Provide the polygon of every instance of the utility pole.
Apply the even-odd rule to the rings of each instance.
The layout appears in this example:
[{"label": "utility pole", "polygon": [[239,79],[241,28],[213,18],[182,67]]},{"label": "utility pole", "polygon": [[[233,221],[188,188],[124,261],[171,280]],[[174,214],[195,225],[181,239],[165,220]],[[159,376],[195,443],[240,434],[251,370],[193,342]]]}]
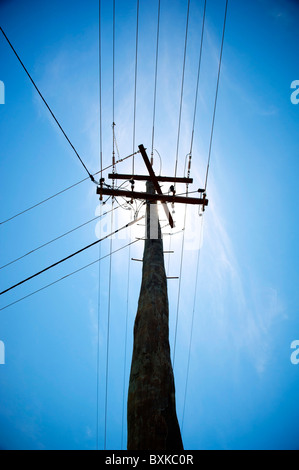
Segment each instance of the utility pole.
[{"label": "utility pole", "polygon": [[[176,413],[174,379],[170,355],[169,336],[169,314],[167,288],[167,282],[164,264],[163,244],[156,202],[148,201],[146,211],[146,236],[144,248],[142,282],[134,328],[134,344],[129,385],[127,417],[128,425],[128,450],[183,450],[183,445]],[[152,182],[147,182],[147,193],[154,194],[155,190]]]},{"label": "utility pole", "polygon": [[[167,287],[167,279],[165,271],[162,234],[158,216],[157,201],[161,202],[170,226],[174,228],[174,221],[166,203],[198,204],[204,208],[209,204],[204,190],[198,190],[202,197],[196,198],[177,196],[174,184],[179,183],[189,184],[194,181],[190,178],[166,177],[156,176],[143,145],[138,146],[148,172],[148,175],[133,175],[112,173],[107,176],[113,180],[121,179],[126,180],[130,178],[132,190],[115,189],[104,184],[104,179],[101,179],[97,192],[100,196],[107,195],[115,197],[122,196],[146,201],[146,227],[143,264],[142,280],[137,313],[134,326],[134,342],[128,393],[127,414],[128,435],[127,450],[134,450],[183,451],[183,444],[176,412],[174,376],[171,361],[169,339],[169,309]],[[146,181],[146,193],[134,191],[135,180]],[[174,183],[171,190],[172,194],[163,194],[159,182],[169,182]]]}]

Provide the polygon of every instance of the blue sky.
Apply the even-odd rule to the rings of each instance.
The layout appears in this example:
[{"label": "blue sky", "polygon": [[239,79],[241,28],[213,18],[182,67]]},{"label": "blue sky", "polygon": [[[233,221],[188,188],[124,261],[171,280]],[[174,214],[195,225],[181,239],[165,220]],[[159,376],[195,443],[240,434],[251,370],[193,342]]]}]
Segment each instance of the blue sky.
[{"label": "blue sky", "polygon": [[[299,340],[297,215],[298,133],[299,105],[291,104],[291,83],[299,78],[297,54],[299,10],[298,1],[256,0],[248,3],[230,0],[229,4],[208,188],[209,207],[201,218],[195,206],[188,207],[180,295],[178,281],[169,279],[170,343],[173,354],[175,323],[178,308],[178,325],[174,369],[176,385],[177,412],[186,449],[298,449],[298,401],[299,367],[290,362],[292,341]],[[0,312],[0,340],[5,344],[5,365],[0,365],[0,449],[96,449],[98,421],[98,448],[104,448],[107,327],[108,321],[109,258],[94,265]],[[5,0],[0,2],[0,23],[91,173],[99,171],[99,43],[98,2],[32,1]],[[0,79],[5,85],[5,104],[0,106],[1,222],[84,178],[86,174],[1,34],[0,43]],[[124,449],[126,440],[125,403],[132,347],[132,335],[141,279],[141,264],[129,259],[142,257],[142,241],[112,256],[106,449]],[[158,68],[155,146],[162,158],[162,175],[174,174],[187,6],[187,0],[161,0],[161,27]],[[95,185],[88,181],[0,226],[1,266],[101,213]],[[189,191],[203,186],[207,162],[225,4],[225,0],[208,0],[191,172],[194,182]],[[116,0],[115,89],[115,131],[121,158],[132,153],[136,12],[136,0]],[[157,2],[140,0],[140,11],[135,146],[142,144],[150,150],[152,132]],[[111,219],[109,215],[88,225],[9,266],[0,270],[2,290],[17,282],[111,231]],[[203,6],[203,1],[191,0],[180,140],[178,174],[182,175],[190,146]],[[104,166],[111,165],[112,143],[112,1],[102,0],[102,116]],[[0,308],[109,253],[109,240],[2,296]],[[165,250],[174,250],[174,255],[166,255],[165,262],[169,276],[179,276],[184,207],[175,207],[176,235],[169,237],[170,227],[164,229]],[[116,250],[143,234],[143,226],[134,226],[111,242]],[[131,220],[132,212],[116,209],[113,225],[118,228]],[[183,412],[191,328],[195,291],[196,297],[184,421]],[[98,312],[99,316],[99,393],[97,421],[97,352]],[[121,172],[131,172],[131,159],[116,167]],[[202,235],[197,289],[195,284],[197,254]],[[140,156],[135,159],[136,170],[145,173]],[[154,167],[158,173],[161,165],[155,152]],[[111,210],[110,201],[102,210]]]}]

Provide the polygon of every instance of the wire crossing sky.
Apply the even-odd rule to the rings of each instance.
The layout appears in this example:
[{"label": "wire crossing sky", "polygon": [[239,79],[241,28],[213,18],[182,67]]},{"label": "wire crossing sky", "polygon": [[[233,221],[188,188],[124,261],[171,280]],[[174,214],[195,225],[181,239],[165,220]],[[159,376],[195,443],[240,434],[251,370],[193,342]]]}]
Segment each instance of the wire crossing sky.
[{"label": "wire crossing sky", "polygon": [[[20,59],[15,55],[4,35],[0,34],[0,78],[5,90],[4,104],[0,104],[0,173],[1,177],[0,250],[0,292],[30,277],[29,281],[1,295],[0,340],[5,346],[5,364],[0,364],[0,449],[120,449],[126,446],[126,397],[142,265],[143,250],[144,224],[142,220],[108,238],[111,233],[145,214],[143,201],[133,205],[125,198],[99,200],[92,178],[105,178],[104,184],[122,186],[120,182],[108,180],[108,172],[146,174],[144,163],[136,148],[142,143],[153,160],[155,174],[185,176],[189,171],[194,184],[176,186],[176,194],[195,194],[199,188],[206,188],[209,205],[203,215],[198,207],[168,204],[176,225],[171,230],[161,209],[170,314],[170,341],[176,385],[177,409],[185,449],[294,449],[298,447],[298,367],[290,360],[293,342],[299,339],[297,244],[296,230],[298,153],[298,106],[292,97],[292,85],[299,77],[297,58],[299,3],[292,0],[256,0],[249,2],[218,0],[120,0],[44,2],[15,0],[0,2],[0,26]],[[38,276],[32,276],[72,253],[78,254]],[[163,194],[171,194],[170,183],[161,182]],[[136,191],[146,190],[143,181],[134,181]],[[124,181],[122,188],[131,189],[132,182]],[[82,180],[84,167],[89,175]],[[89,246],[103,237],[103,242]]]},{"label": "wire crossing sky", "polygon": [[54,120],[63,134],[69,144],[74,151],[80,162],[92,181],[94,181],[93,177],[88,170],[82,159],[73,145],[63,129],[61,125],[58,121],[56,117],[41,93],[33,79],[25,66],[14,48],[2,28],[0,26],[0,30],[20,63],[27,75],[45,105],[49,111]]}]

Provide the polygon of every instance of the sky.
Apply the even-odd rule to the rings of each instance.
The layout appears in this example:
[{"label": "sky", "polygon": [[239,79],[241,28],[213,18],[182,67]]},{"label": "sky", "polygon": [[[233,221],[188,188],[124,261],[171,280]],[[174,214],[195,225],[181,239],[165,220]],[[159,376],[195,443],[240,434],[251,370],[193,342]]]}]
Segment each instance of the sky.
[{"label": "sky", "polygon": [[[229,0],[207,192],[209,204],[203,215],[196,206],[188,206],[184,231],[184,206],[174,208],[175,229],[166,226],[161,213],[165,251],[165,266],[169,278],[170,342],[175,378],[177,413],[186,450],[299,449],[298,406],[299,366],[292,343],[299,340],[299,316],[297,223],[299,154],[298,139],[299,107],[292,83],[298,79],[299,1],[255,0],[248,2]],[[144,228],[140,222],[56,267],[0,296],[0,356],[0,407],[0,449],[126,449],[126,399],[142,265],[130,258],[142,259]],[[136,32],[136,0],[116,0],[114,108],[113,112],[113,13],[111,0],[102,0],[101,23],[101,114],[100,110],[99,49],[99,2],[0,0],[0,24],[91,174],[100,171],[100,127],[102,138],[103,167],[111,165],[113,146],[112,122],[114,116],[117,160],[132,154],[141,143],[150,151],[152,139],[158,1],[140,0],[134,140],[134,100]],[[1,291],[13,285],[133,220],[134,211],[112,203],[100,204],[95,185],[89,179],[14,218],[14,216],[87,177],[86,172],[50,114],[1,33],[0,38],[0,77],[5,89],[4,104],[0,104],[0,176],[1,180],[0,237]],[[178,176],[183,176],[191,141],[204,1],[191,0],[187,43],[180,131],[179,116],[187,11],[187,0],[161,0],[161,6],[154,144],[154,168],[157,174],[174,175],[175,162],[178,155]],[[225,5],[225,0],[207,0],[206,16],[193,143],[190,193],[204,185],[208,159]],[[14,302],[121,247],[120,251],[10,306]],[[104,213],[104,215],[27,256],[21,256]],[[132,172],[132,157],[117,165],[117,172]],[[140,155],[135,155],[135,171],[142,174],[146,171]],[[178,185],[177,192],[185,193],[186,187]],[[144,190],[142,182],[135,189]],[[167,183],[161,189],[167,194]]]}]

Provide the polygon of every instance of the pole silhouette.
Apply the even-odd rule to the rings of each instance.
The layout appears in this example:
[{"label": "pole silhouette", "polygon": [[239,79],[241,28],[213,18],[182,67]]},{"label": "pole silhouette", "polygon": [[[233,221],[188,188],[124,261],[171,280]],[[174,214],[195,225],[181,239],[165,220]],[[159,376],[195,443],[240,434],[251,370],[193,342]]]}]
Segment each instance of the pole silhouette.
[{"label": "pole silhouette", "polygon": [[[148,201],[146,211],[146,233],[143,260],[142,280],[137,313],[134,326],[134,343],[129,384],[127,413],[128,435],[127,450],[156,450],[179,451],[184,450],[176,412],[175,397],[175,386],[170,354],[169,335],[169,311],[166,276],[164,263],[163,244],[156,201]],[[146,184],[146,193],[155,194],[155,187],[149,180]]]}]

